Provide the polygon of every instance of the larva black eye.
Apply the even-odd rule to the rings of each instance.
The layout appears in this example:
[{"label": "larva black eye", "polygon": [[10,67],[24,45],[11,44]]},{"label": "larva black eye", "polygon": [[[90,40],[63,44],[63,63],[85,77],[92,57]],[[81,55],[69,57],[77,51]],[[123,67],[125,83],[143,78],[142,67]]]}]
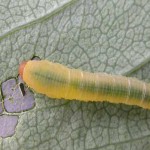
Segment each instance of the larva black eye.
[{"label": "larva black eye", "polygon": [[22,94],[22,96],[25,96],[26,92],[25,91],[24,84],[23,83],[19,83],[19,87],[20,91]]}]

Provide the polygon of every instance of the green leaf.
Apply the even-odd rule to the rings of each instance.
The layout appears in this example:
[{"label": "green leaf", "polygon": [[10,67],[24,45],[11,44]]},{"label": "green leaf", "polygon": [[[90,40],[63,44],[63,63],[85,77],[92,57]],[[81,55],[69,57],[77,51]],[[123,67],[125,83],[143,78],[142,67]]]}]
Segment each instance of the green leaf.
[{"label": "green leaf", "polygon": [[[93,72],[98,72],[102,71],[115,74],[124,74],[131,75],[144,80],[149,81],[150,77],[150,66],[149,62],[150,54],[150,0],[59,0],[38,0],[40,1],[32,0],[27,1],[21,0],[16,1],[8,0],[0,0],[0,81],[2,82],[11,77],[17,76],[19,64],[24,60],[28,60],[35,55],[39,57],[63,64],[73,68],[78,68]],[[63,149],[68,150],[81,150],[85,149],[92,150],[145,150],[149,150],[150,144],[150,111],[134,106],[127,106],[122,104],[98,103],[87,103],[76,101],[54,100],[42,95],[35,93],[36,101],[36,106],[34,109],[17,114],[20,116],[16,131],[14,136],[0,140],[0,149],[5,150],[24,149],[41,150],[45,149],[59,150]]]}]

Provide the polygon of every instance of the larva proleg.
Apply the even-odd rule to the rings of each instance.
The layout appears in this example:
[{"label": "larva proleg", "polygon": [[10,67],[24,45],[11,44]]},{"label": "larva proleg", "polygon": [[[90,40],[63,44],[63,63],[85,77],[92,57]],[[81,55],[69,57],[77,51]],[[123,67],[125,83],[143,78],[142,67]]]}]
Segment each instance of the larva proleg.
[{"label": "larva proleg", "polygon": [[105,73],[90,73],[75,69],[71,69],[57,63],[53,63],[46,60],[36,61],[32,60],[24,63],[20,65],[19,73],[23,79],[26,84],[37,92],[47,95],[48,97],[61,99],[60,98],[71,100],[75,99],[87,102],[88,101],[106,101],[114,103],[122,103],[130,105],[136,105],[141,107],[150,109],[150,84],[146,83],[134,78],[129,78],[121,76],[114,75],[110,75]]}]

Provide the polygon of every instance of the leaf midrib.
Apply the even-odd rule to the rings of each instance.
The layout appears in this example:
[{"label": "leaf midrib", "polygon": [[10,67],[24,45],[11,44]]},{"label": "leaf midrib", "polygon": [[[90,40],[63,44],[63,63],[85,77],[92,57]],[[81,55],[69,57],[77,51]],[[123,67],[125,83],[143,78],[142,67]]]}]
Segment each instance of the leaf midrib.
[{"label": "leaf midrib", "polygon": [[71,5],[77,1],[78,0],[70,0],[70,1],[64,4],[59,6],[55,9],[45,15],[42,16],[38,18],[36,18],[28,22],[25,22],[25,23],[13,28],[1,35],[0,36],[0,41],[7,37],[8,36],[13,34],[18,31],[19,31],[28,27],[32,27],[31,26],[36,24],[39,23],[40,23],[46,20],[60,12],[65,8]]}]

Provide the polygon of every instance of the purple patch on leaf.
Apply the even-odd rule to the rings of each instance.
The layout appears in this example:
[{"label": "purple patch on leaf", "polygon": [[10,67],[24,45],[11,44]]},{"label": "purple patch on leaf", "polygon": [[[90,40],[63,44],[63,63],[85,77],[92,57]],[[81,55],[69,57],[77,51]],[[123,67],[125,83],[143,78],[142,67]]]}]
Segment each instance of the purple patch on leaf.
[{"label": "purple patch on leaf", "polygon": [[[7,112],[19,112],[27,110],[33,108],[35,104],[35,102],[34,98],[33,93],[30,92],[29,89],[24,87],[24,84],[23,86],[23,90],[20,86],[20,84],[17,84],[16,80],[14,79],[10,79],[8,80],[3,83],[2,84],[2,91],[4,98],[4,106]],[[19,79],[19,83],[23,83],[22,82],[19,76],[18,81]]]},{"label": "purple patch on leaf", "polygon": [[5,138],[11,136],[15,133],[15,129],[18,122],[18,118],[20,117],[16,116],[3,115],[1,116],[0,117],[0,137]]},{"label": "purple patch on leaf", "polygon": [[14,91],[14,90],[16,87],[16,81],[13,77],[13,79],[10,79],[2,83],[2,91],[4,98],[6,95],[6,97],[11,94],[12,95]]}]

